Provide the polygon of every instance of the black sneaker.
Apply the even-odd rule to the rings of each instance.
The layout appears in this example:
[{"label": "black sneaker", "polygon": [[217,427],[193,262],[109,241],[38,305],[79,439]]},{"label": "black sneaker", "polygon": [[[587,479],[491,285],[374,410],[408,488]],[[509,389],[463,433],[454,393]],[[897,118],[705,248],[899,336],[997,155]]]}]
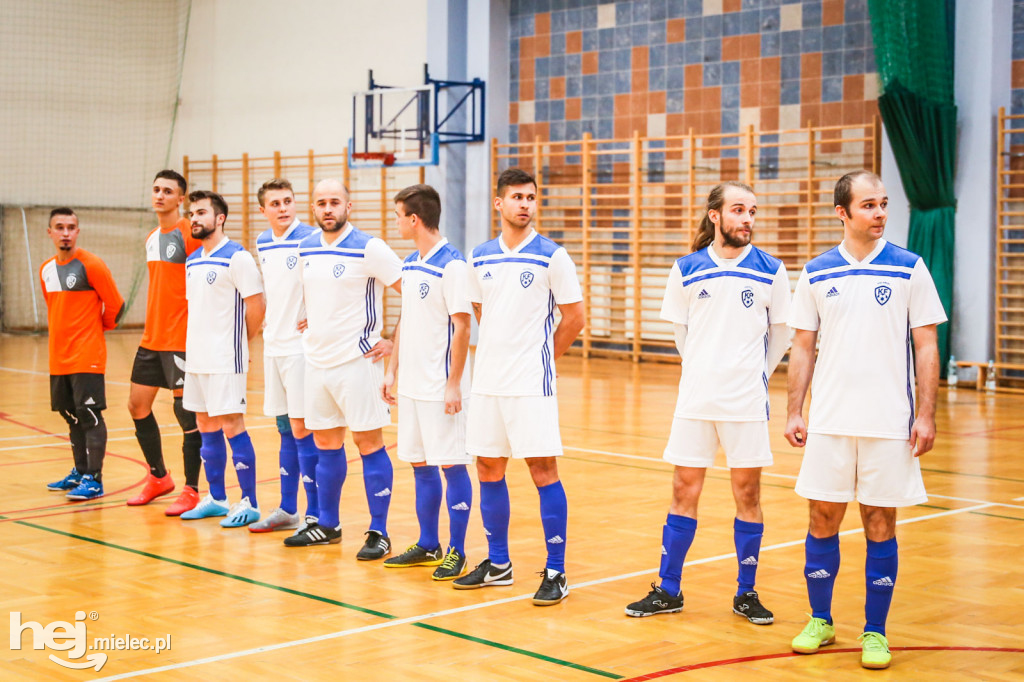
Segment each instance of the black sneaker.
[{"label": "black sneaker", "polygon": [[738,615],[745,617],[753,624],[764,625],[772,624],[774,620],[773,613],[766,609],[760,602],[757,592],[753,591],[749,591],[741,595],[734,597],[733,612]]},{"label": "black sneaker", "polygon": [[424,548],[418,544],[413,544],[403,553],[385,560],[384,566],[391,568],[399,568],[421,566],[437,566],[441,564],[444,558],[441,547],[439,546],[430,550]]},{"label": "black sneaker", "polygon": [[625,609],[625,615],[633,617],[645,617],[659,614],[680,612],[683,608],[684,599],[681,593],[677,596],[672,596],[666,591],[652,582],[652,591],[643,599],[629,604]]},{"label": "black sneaker", "polygon": [[565,574],[557,571],[553,569],[547,568],[539,574],[543,576],[542,584],[532,599],[534,605],[545,606],[558,604],[568,596],[569,591]]},{"label": "black sneaker", "polygon": [[432,580],[439,581],[453,580],[461,576],[465,570],[467,563],[466,557],[457,550],[450,547],[441,564],[435,570],[432,576]]},{"label": "black sneaker", "polygon": [[485,559],[472,571],[466,575],[453,581],[453,588],[462,590],[475,589],[490,586],[501,586],[510,585],[514,583],[511,563],[502,568],[495,568],[489,559]]},{"label": "black sneaker", "polygon": [[390,538],[375,530],[371,530],[364,533],[367,537],[363,546],[356,555],[357,559],[363,561],[377,560],[387,555],[390,551],[391,547]]},{"label": "black sneaker", "polygon": [[340,544],[342,537],[342,530],[340,525],[333,529],[316,523],[307,525],[294,535],[285,538],[283,542],[285,546],[292,547],[304,547],[331,544]]}]

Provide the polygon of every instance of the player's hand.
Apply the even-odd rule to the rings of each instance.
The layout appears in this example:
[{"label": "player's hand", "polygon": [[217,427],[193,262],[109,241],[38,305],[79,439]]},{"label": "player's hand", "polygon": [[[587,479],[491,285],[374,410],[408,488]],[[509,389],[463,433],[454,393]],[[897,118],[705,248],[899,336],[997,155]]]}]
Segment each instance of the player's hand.
[{"label": "player's hand", "polygon": [[794,447],[805,447],[807,435],[806,429],[806,425],[802,415],[793,415],[787,422],[785,432],[785,436],[788,442]]},{"label": "player's hand", "polygon": [[308,319],[304,318],[299,320],[296,327],[299,332],[304,332],[308,327]]},{"label": "player's hand", "polygon": [[390,405],[394,406],[397,402],[395,397],[392,392],[395,382],[395,375],[388,371],[385,375],[384,380],[380,388],[382,399]]},{"label": "player's hand", "polygon": [[457,385],[455,386],[446,386],[445,393],[445,414],[451,415],[458,414],[462,409],[462,400],[461,387]]},{"label": "player's hand", "polygon": [[919,418],[915,420],[911,432],[909,442],[915,457],[925,454],[933,448],[936,432],[934,419],[929,419]]},{"label": "player's hand", "polygon": [[371,350],[365,353],[363,357],[371,359],[373,362],[377,362],[391,355],[393,348],[393,342],[389,339],[381,339]]}]

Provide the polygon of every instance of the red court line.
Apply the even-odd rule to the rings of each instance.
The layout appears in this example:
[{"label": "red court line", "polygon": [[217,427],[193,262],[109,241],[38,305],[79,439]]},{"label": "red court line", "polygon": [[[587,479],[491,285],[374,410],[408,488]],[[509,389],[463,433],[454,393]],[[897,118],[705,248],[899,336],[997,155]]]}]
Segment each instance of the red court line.
[{"label": "red court line", "polygon": [[[696,670],[712,668],[757,661],[806,656],[790,651],[780,653],[750,656],[699,663],[667,669],[626,679],[620,682],[638,682]],[[891,652],[904,651],[954,651],[979,652],[1024,653],[1024,648],[978,647],[935,646],[912,646],[908,647],[892,647]],[[861,653],[861,648],[846,648],[821,650],[814,655],[830,654]]]},{"label": "red court line", "polygon": [[0,463],[0,467],[9,466],[30,464],[34,464],[45,463],[56,461],[66,461],[66,457],[61,457],[57,458],[43,459],[23,461],[8,462]]}]

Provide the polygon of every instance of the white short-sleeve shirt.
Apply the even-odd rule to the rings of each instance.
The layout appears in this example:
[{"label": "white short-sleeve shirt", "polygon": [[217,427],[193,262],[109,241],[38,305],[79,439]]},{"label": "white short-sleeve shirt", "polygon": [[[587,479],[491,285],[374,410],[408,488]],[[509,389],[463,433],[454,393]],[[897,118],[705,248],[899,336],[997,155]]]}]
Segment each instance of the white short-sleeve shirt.
[{"label": "white short-sleeve shirt", "polygon": [[[452,358],[453,314],[471,314],[472,308],[466,293],[468,266],[461,253],[443,238],[422,259],[418,250],[406,258],[402,267],[402,306],[398,372],[398,394],[418,400],[443,401]],[[464,396],[469,394],[469,371],[462,372],[461,388]]]},{"label": "white short-sleeve shirt", "polygon": [[921,257],[881,239],[865,261],[856,261],[841,244],[806,263],[795,290],[789,325],[798,330],[819,331],[820,343],[812,381],[808,432],[863,437],[907,439],[915,416],[915,378],[910,329],[945,322],[947,318],[932,279]]},{"label": "white short-sleeve shirt", "polygon": [[678,259],[670,272],[660,318],[687,327],[675,417],[691,419],[721,421],[763,421],[769,419],[767,360],[768,332],[771,324],[785,324],[788,318],[790,298],[788,276],[782,261],[749,244],[736,259],[722,259],[709,247]]},{"label": "white short-sleeve shirt", "polygon": [[483,304],[473,376],[473,393],[500,396],[555,396],[555,370],[553,356],[554,315],[557,306],[583,301],[574,263],[563,247],[532,230],[530,235],[514,249],[508,249],[500,236],[477,247],[472,252],[469,285],[469,300]]},{"label": "white short-sleeve shirt", "polygon": [[297,328],[298,321],[305,318],[302,293],[301,268],[299,262],[299,245],[302,240],[318,230],[295,219],[281,237],[276,237],[270,228],[257,237],[257,250],[266,290],[266,323],[263,331],[264,355],[268,357],[281,357],[302,354],[302,335]]},{"label": "white short-sleeve shirt", "polygon": [[186,259],[186,296],[188,303],[188,320],[186,336],[186,372],[197,374],[245,373],[248,369],[249,352],[244,299],[263,292],[262,279],[252,255],[240,244],[226,237],[207,254],[204,248],[197,249]]},{"label": "white short-sleeve shirt", "polygon": [[303,345],[308,365],[321,368],[334,367],[359,357],[370,350],[381,339],[383,290],[400,279],[402,263],[396,254],[380,239],[369,235],[348,224],[332,244],[327,242],[322,231],[311,234],[301,242],[299,253],[302,269],[303,296],[309,328],[303,333]]}]

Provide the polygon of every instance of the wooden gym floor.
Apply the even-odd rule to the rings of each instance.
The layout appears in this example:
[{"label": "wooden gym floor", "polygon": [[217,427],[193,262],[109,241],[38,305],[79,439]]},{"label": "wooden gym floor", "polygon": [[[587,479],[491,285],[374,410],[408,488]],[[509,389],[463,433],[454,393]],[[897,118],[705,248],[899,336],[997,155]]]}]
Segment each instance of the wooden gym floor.
[{"label": "wooden gym floor", "polygon": [[[857,638],[863,623],[863,538],[855,508],[846,517],[834,608],[838,642],[814,657],[793,655],[787,644],[806,622],[807,603],[802,573],[807,504],[792,491],[801,456],[782,439],[785,374],[778,372],[771,382],[773,467],[764,472],[762,496],[766,525],[757,590],[776,617],[774,626],[753,626],[730,612],[736,573],[732,542],[733,507],[727,469],[708,470],[698,532],[683,574],[684,612],[638,620],[623,616],[624,605],[645,595],[658,575],[660,537],[670,493],[670,467],[660,459],[675,403],[676,366],[567,358],[559,363],[559,395],[565,455],[559,465],[570,503],[567,572],[573,592],[562,605],[538,609],[529,600],[539,583],[544,547],[536,492],[521,461],[509,466],[512,513],[510,542],[516,585],[468,592],[429,580],[431,568],[392,570],[353,559],[368,520],[358,457],[353,454],[342,502],[343,544],[287,550],[281,533],[254,535],[243,529],[223,530],[214,519],[185,523],[162,515],[173,495],[140,509],[124,506],[147,473],[125,405],[138,332],[109,333],[107,495],[93,503],[70,503],[43,485],[66,474],[71,462],[64,422],[48,409],[46,337],[0,336],[0,583],[6,609],[42,626],[86,612],[87,637],[170,637],[169,651],[114,650],[101,670],[68,670],[47,657],[70,659],[68,652],[32,649],[32,631],[23,631],[20,651],[6,646],[0,661],[0,679],[428,679],[732,679],[757,675],[762,679],[1024,679],[1024,459],[1024,396],[940,390],[937,449],[922,462],[930,501],[900,513],[901,568],[888,628],[895,659],[887,672],[861,670]],[[268,513],[278,502],[276,430],[272,419],[262,417],[262,371],[258,349],[250,378],[250,430],[258,453],[261,509]],[[411,468],[397,462],[389,532],[398,551],[417,539]],[[180,438],[167,391],[156,404],[167,460],[181,485]],[[476,509],[466,542],[471,566],[485,558],[486,546]],[[385,432],[389,447],[396,441],[393,426]]]}]

